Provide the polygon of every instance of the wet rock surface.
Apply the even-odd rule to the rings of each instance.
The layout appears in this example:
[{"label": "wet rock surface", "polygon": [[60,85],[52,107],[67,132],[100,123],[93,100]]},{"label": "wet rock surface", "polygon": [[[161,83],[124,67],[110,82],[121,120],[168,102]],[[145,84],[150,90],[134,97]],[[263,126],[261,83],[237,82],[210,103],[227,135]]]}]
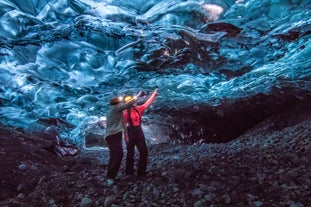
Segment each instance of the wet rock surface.
[{"label": "wet rock surface", "polygon": [[311,122],[310,115],[304,106],[295,108],[267,119],[231,142],[218,144],[181,145],[161,144],[149,146],[150,152],[147,177],[139,180],[135,178],[124,179],[122,175],[124,170],[124,162],[116,183],[112,186],[107,186],[105,177],[108,152],[104,150],[92,150],[82,151],[78,155],[61,157],[45,149],[46,141],[39,137],[30,137],[27,133],[1,126],[0,158],[1,162],[0,177],[0,206],[6,207],[21,206],[84,206],[134,206],[209,206],[220,207],[224,206],[253,207],[275,206],[306,207],[311,205],[310,189],[311,183],[311,162],[309,156],[311,152]]}]

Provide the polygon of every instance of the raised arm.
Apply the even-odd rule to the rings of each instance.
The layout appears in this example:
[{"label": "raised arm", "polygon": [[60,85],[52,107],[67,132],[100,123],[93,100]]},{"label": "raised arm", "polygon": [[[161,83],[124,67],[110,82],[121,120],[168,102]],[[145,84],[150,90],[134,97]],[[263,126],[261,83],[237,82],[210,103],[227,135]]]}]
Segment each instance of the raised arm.
[{"label": "raised arm", "polygon": [[158,94],[158,89],[156,88],[153,92],[152,94],[146,102],[140,106],[143,112],[146,108],[150,107],[149,106],[154,100]]}]

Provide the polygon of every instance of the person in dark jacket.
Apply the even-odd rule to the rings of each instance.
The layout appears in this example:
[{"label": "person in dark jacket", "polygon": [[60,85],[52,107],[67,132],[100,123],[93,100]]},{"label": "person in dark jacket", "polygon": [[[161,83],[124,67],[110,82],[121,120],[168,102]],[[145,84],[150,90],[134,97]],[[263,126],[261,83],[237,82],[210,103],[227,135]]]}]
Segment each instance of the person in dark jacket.
[{"label": "person in dark jacket", "polygon": [[[147,101],[143,104],[139,106],[135,104],[128,109],[123,111],[124,121],[127,126],[128,137],[125,136],[126,145],[127,149],[126,163],[126,167],[125,172],[127,176],[133,176],[134,174],[133,170],[134,166],[135,147],[137,147],[139,154],[139,162],[137,176],[138,178],[142,178],[146,175],[146,171],[148,154],[148,149],[146,143],[145,137],[142,128],[141,118],[144,112],[154,100],[158,94],[157,89],[155,89],[152,94]],[[131,101],[133,97],[126,97],[125,102]]]},{"label": "person in dark jacket", "polygon": [[109,158],[107,174],[107,185],[113,185],[115,177],[116,177],[120,167],[123,156],[122,139],[122,132],[125,132],[126,128],[123,119],[123,110],[130,108],[134,104],[135,104],[138,99],[141,95],[140,91],[137,96],[136,96],[130,101],[124,104],[122,103],[122,99],[117,97],[110,99],[110,108],[107,114],[106,122],[106,126],[105,139],[108,145],[109,151]]}]

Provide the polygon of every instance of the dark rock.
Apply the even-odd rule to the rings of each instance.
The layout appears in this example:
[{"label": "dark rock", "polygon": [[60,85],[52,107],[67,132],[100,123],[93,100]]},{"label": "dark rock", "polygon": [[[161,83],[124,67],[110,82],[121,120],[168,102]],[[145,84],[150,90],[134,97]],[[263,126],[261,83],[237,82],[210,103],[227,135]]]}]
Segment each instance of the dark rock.
[{"label": "dark rock", "polygon": [[[307,206],[311,201],[309,194],[309,187],[311,183],[309,170],[311,166],[308,147],[311,140],[311,120],[307,117],[308,106],[296,105],[295,107],[270,117],[247,131],[236,139],[222,144],[179,145],[162,144],[150,146],[150,159],[148,165],[149,176],[145,179],[129,181],[118,179],[115,185],[111,187],[106,186],[106,164],[108,160],[108,150],[86,150],[74,156],[59,156],[42,148],[42,139],[8,127],[0,126],[1,137],[0,148],[0,160],[3,167],[0,170],[0,206],[8,207],[15,206],[85,206],[184,206],[235,206],[239,207],[250,206],[258,207],[263,206]],[[124,170],[124,165],[122,164],[119,177]],[[297,114],[302,111],[307,111],[303,114]]]}]

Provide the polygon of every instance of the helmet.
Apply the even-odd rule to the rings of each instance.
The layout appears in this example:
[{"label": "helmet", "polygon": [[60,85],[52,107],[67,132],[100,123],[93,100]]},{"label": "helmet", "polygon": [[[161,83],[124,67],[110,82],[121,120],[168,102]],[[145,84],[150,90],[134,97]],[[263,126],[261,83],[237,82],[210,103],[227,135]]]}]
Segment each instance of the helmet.
[{"label": "helmet", "polygon": [[126,96],[124,100],[125,102],[126,103],[127,103],[133,99],[133,97],[131,96]]},{"label": "helmet", "polygon": [[113,97],[115,98],[111,98],[110,101],[110,105],[116,105],[121,102],[121,99],[118,97]]}]

